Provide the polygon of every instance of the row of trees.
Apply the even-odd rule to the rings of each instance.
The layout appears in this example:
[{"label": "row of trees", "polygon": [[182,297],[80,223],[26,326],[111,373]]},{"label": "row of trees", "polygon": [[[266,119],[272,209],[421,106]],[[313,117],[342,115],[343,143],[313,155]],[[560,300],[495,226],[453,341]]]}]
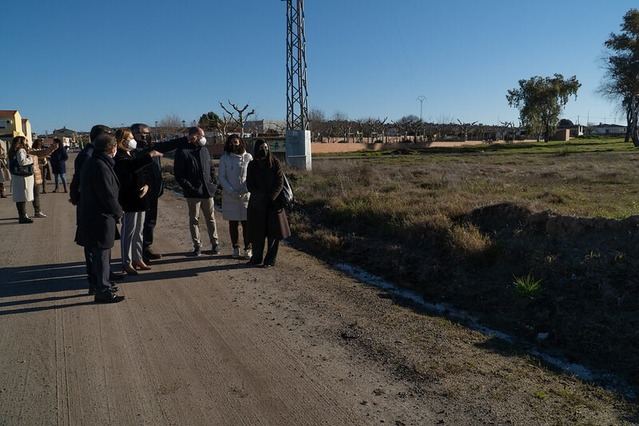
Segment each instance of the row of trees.
[{"label": "row of trees", "polygon": [[408,115],[394,121],[387,118],[368,118],[352,120],[348,119],[345,114],[339,112],[328,120],[322,110],[310,110],[309,117],[310,125],[313,135],[313,140],[320,141],[337,139],[344,142],[388,142],[390,138],[398,138],[411,141],[430,141],[446,139],[463,141],[470,140],[485,140],[489,141],[502,138],[514,138],[517,129],[510,123],[503,123],[499,125],[484,125],[476,122],[466,123],[459,120],[445,119],[438,123],[425,122],[415,115]]},{"label": "row of trees", "polygon": [[[631,9],[624,16],[620,34],[612,33],[604,44],[607,49],[605,60],[605,77],[599,90],[604,96],[619,103],[626,116],[627,124],[626,141],[631,141],[639,148],[639,10]],[[509,90],[506,97],[510,106],[519,109],[521,123],[528,133],[549,140],[555,131],[562,111],[571,97],[576,97],[581,85],[575,76],[565,79],[560,73],[550,77],[535,76],[526,80],[520,80],[517,88]]]}]

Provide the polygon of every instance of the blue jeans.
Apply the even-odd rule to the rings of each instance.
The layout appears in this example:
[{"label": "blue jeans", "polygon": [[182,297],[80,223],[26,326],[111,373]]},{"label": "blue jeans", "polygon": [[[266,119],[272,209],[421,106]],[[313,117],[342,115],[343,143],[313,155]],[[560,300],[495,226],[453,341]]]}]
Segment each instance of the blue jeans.
[{"label": "blue jeans", "polygon": [[54,174],[54,180],[55,184],[54,191],[57,191],[59,179],[61,180],[63,186],[64,192],[67,192],[67,187],[66,178],[64,173],[59,173],[61,174]]}]

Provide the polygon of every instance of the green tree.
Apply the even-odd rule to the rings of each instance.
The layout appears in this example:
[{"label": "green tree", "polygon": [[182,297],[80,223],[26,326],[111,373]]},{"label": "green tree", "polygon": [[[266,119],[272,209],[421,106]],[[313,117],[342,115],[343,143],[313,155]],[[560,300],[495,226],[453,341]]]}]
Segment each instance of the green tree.
[{"label": "green tree", "polygon": [[519,109],[521,122],[530,134],[535,134],[539,138],[542,134],[545,141],[549,141],[557,126],[560,114],[572,95],[576,98],[578,89],[582,86],[574,76],[567,80],[560,74],[554,74],[553,78],[536,76],[529,79],[519,81],[519,88],[509,90],[506,97],[510,106]]},{"label": "green tree", "polygon": [[634,146],[639,148],[639,9],[631,9],[626,14],[621,25],[621,32],[617,34],[612,33],[609,39],[605,42],[605,46],[608,50],[605,65],[606,74],[600,90],[605,96],[619,102],[626,115],[627,122],[626,143],[632,139]]},{"label": "green tree", "polygon": [[211,130],[218,129],[221,121],[220,117],[216,113],[212,112],[207,113],[202,115],[198,122],[198,126],[204,129]]}]

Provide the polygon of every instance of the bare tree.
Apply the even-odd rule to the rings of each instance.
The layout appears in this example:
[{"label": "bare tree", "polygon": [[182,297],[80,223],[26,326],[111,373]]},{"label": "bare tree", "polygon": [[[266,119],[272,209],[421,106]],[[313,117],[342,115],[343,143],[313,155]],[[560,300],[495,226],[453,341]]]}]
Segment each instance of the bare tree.
[{"label": "bare tree", "polygon": [[254,109],[248,112],[245,111],[250,107],[247,103],[242,109],[233,103],[229,100],[227,100],[228,103],[234,111],[233,113],[228,109],[225,106],[222,102],[219,103],[221,107],[239,127],[240,129],[240,133],[243,137],[244,131],[244,125],[246,121],[250,116],[256,114]]},{"label": "bare tree", "polygon": [[177,129],[182,127],[182,119],[176,114],[168,114],[162,119],[158,122],[158,126],[162,128],[171,129]]},{"label": "bare tree", "polygon": [[464,123],[460,120],[459,119],[457,120],[461,128],[461,132],[463,139],[465,143],[468,139],[469,130],[478,123],[477,121],[470,123]]}]

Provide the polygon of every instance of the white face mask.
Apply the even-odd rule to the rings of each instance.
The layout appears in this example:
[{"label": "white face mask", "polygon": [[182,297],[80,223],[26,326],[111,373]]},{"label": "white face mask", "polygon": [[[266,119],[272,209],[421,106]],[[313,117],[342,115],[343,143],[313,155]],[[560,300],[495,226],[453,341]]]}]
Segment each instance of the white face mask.
[{"label": "white face mask", "polygon": [[127,140],[126,146],[128,150],[135,150],[137,147],[137,141],[134,139],[131,139]]},{"label": "white face mask", "polygon": [[198,144],[201,146],[205,146],[207,142],[206,136],[205,138],[204,136],[202,137],[198,140]]}]

